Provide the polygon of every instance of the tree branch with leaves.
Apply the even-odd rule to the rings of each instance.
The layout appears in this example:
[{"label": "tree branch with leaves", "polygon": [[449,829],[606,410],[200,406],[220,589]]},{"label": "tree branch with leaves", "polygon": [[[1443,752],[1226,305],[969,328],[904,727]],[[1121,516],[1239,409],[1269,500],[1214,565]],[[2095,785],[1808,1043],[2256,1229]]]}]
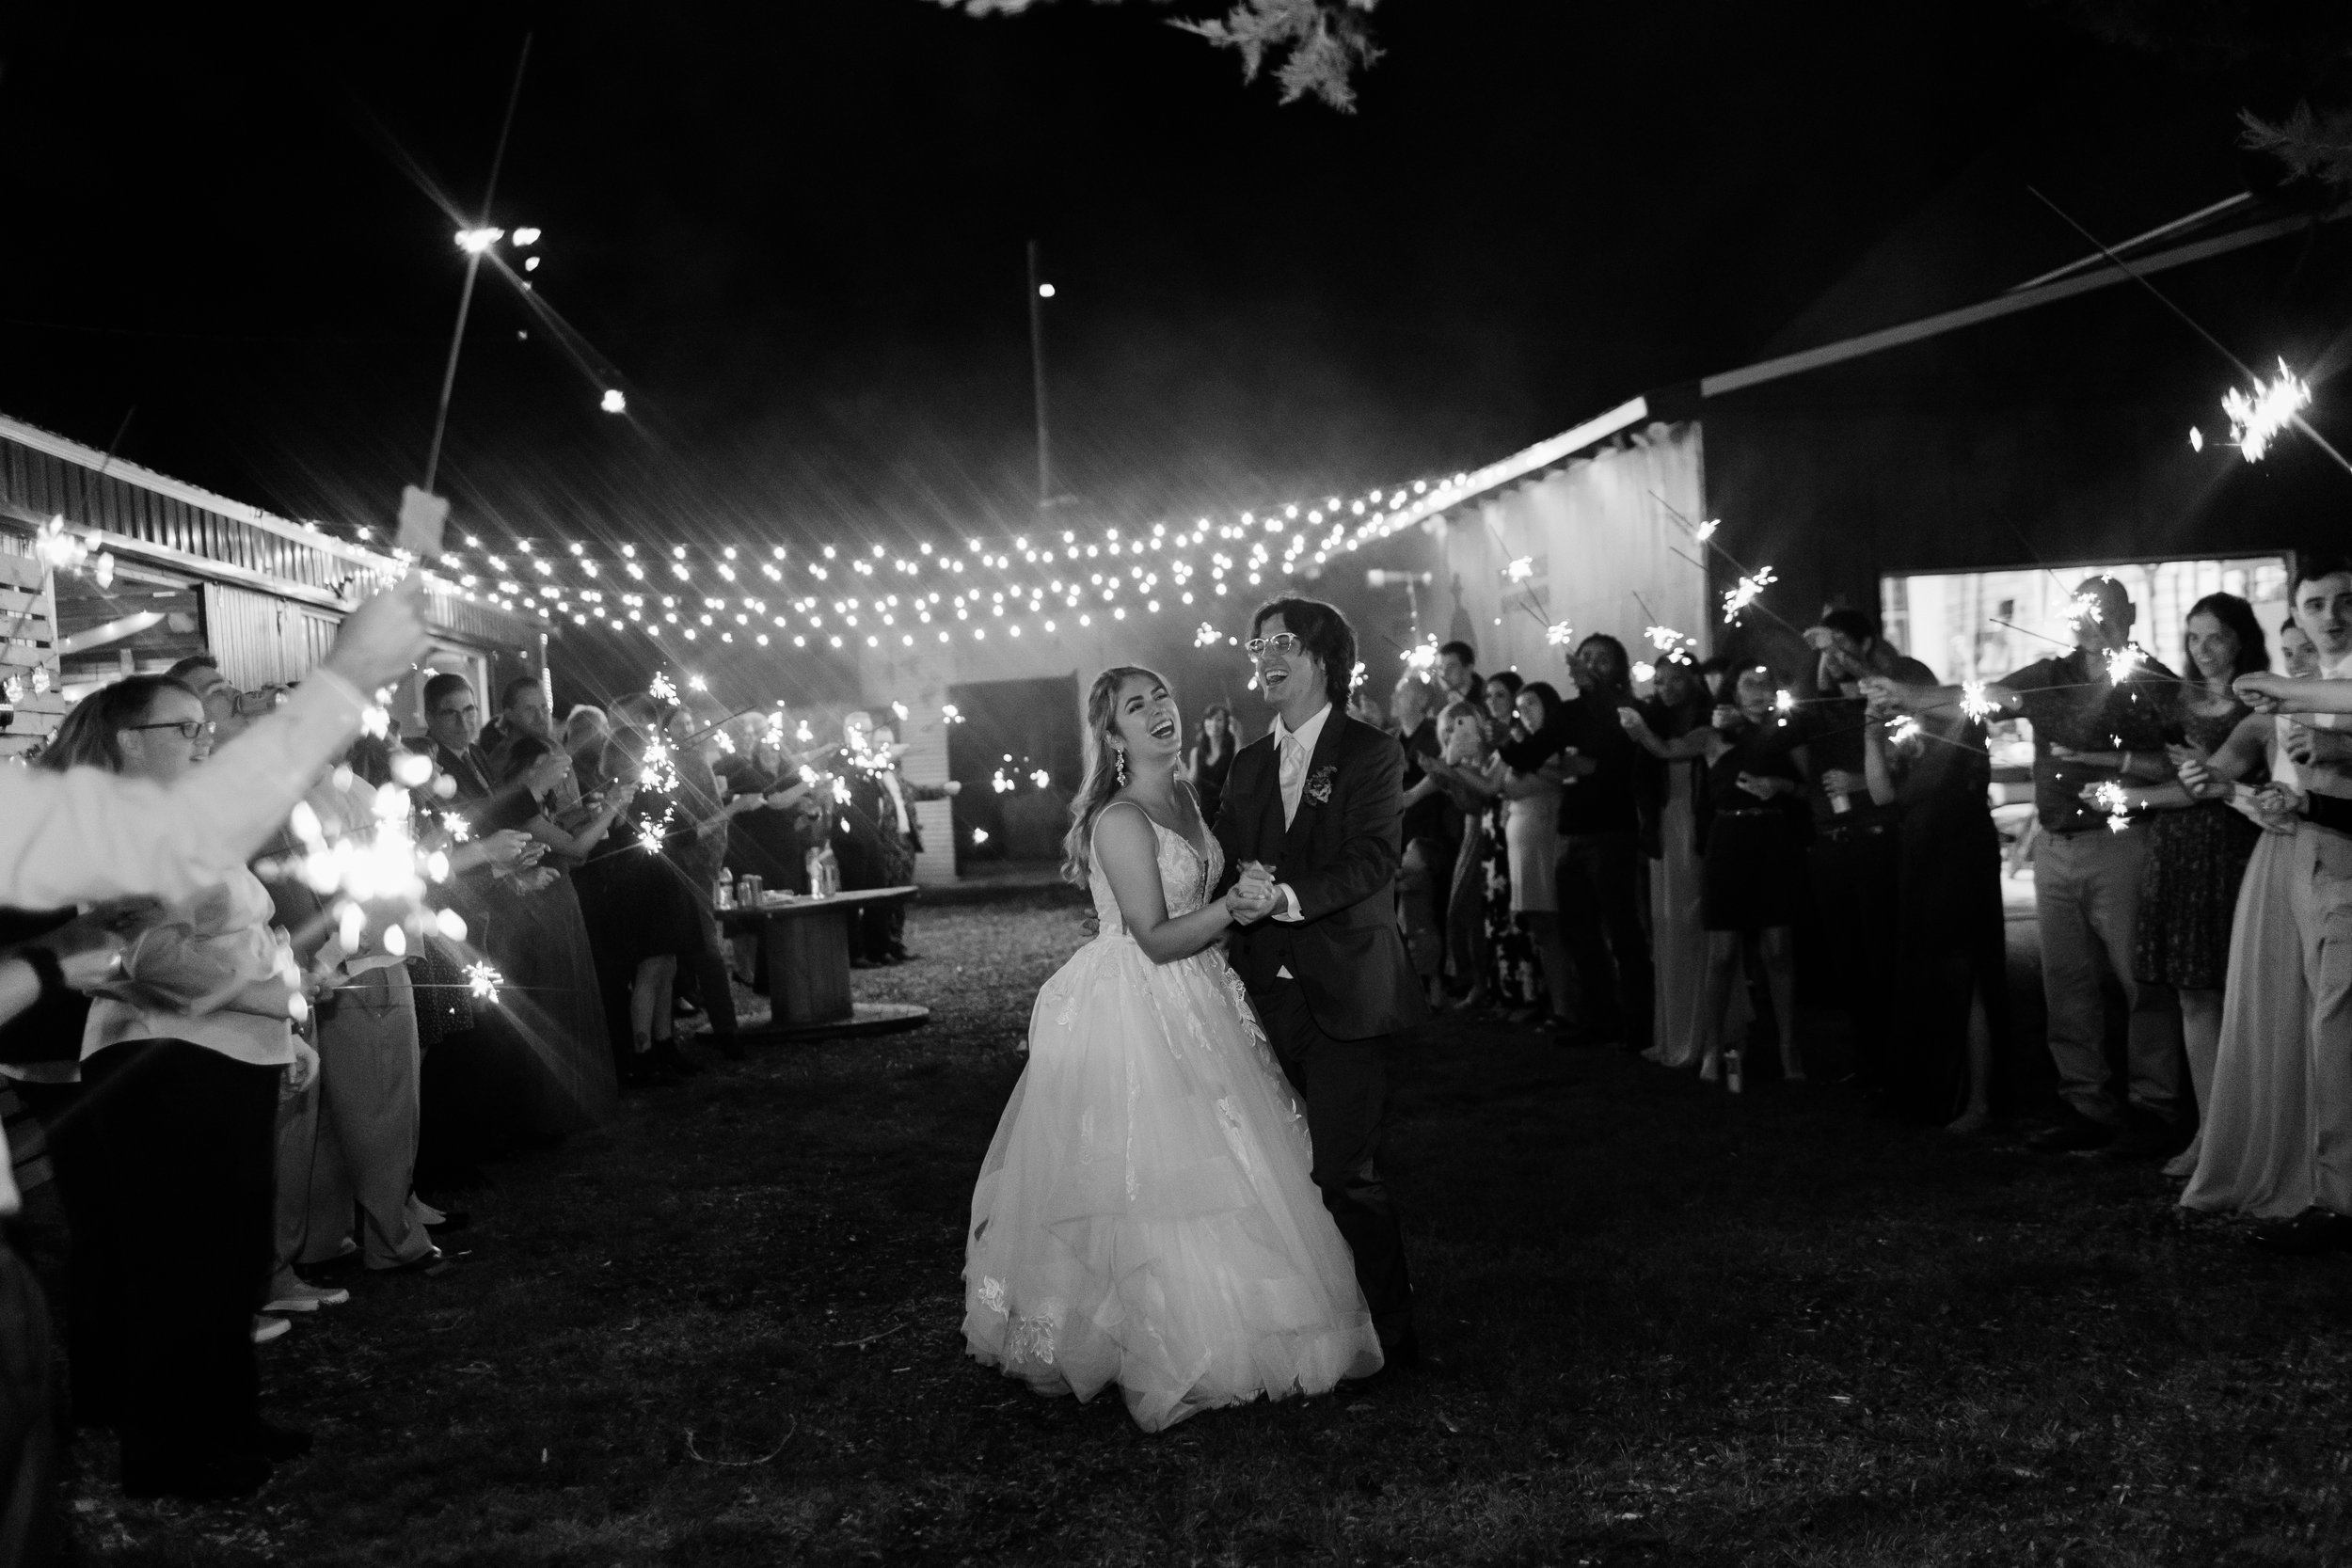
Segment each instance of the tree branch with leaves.
[{"label": "tree branch with leaves", "polygon": [[[1356,78],[1380,56],[1370,32],[1369,15],[1379,0],[1238,0],[1221,16],[1203,19],[1172,18],[1169,24],[1240,54],[1245,80],[1253,82],[1270,68],[1287,104],[1311,96],[1342,112],[1353,111]],[[1037,0],[934,0],[939,4],[977,16],[1018,14],[1028,9]]]}]

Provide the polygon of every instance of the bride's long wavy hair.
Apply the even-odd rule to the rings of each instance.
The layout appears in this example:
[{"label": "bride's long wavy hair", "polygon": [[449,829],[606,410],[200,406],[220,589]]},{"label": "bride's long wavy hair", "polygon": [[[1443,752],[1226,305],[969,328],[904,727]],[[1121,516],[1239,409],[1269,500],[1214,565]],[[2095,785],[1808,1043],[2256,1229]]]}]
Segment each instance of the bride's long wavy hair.
[{"label": "bride's long wavy hair", "polygon": [[1090,686],[1085,704],[1084,778],[1072,805],[1072,824],[1065,838],[1064,879],[1083,888],[1090,879],[1089,853],[1091,827],[1094,819],[1119,788],[1110,737],[1115,724],[1113,709],[1120,689],[1127,678],[1139,675],[1165,688],[1168,684],[1157,672],[1139,666],[1116,666],[1101,672]]}]

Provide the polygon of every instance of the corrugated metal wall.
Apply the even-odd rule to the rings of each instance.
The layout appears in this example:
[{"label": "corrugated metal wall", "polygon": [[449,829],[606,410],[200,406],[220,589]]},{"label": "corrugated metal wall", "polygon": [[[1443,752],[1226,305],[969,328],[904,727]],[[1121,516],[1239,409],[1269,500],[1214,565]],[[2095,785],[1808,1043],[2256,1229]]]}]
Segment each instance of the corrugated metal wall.
[{"label": "corrugated metal wall", "polygon": [[228,679],[244,688],[298,680],[326,657],[341,618],[262,593],[231,585],[203,584],[205,640]]}]

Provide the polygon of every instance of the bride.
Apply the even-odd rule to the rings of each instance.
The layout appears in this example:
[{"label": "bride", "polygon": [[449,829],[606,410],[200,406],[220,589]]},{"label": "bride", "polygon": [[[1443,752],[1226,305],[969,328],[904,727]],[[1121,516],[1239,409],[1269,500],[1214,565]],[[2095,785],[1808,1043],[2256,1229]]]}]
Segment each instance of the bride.
[{"label": "bride", "polygon": [[1311,1180],[1308,1129],[1220,943],[1228,927],[1270,906],[1271,885],[1254,870],[1222,900],[1210,900],[1224,856],[1175,771],[1184,745],[1176,707],[1161,676],[1122,666],[1098,675],[1086,701],[1086,778],[1074,804],[1064,874],[1090,887],[1101,931],[1042,987],[1031,1018],[1028,1064],[1005,1110],[975,1189],[967,1243],[965,1339],[974,1356],[1045,1394],[1073,1393],[1083,1402],[1115,1382],[1139,1427],[1156,1432],[1206,1408],[1328,1390],[1342,1378],[1371,1375],[1383,1360],[1349,1252]]}]

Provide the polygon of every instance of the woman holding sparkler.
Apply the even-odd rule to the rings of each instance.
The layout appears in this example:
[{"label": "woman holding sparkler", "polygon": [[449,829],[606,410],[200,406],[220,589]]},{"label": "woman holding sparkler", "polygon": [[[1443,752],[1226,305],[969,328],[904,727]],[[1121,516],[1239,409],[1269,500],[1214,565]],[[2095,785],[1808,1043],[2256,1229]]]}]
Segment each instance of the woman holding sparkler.
[{"label": "woman holding sparkler", "polygon": [[[87,1092],[74,1112],[76,1126],[55,1145],[58,1182],[72,1232],[70,1343],[79,1417],[120,1427],[125,1492],[210,1500],[250,1494],[267,1481],[274,1462],[309,1451],[310,1438],[262,1419],[252,1336],[254,1302],[273,1259],[274,1119],[281,1092],[300,1089],[315,1072],[317,1056],[294,1035],[294,968],[267,891],[247,868],[232,868],[213,886],[172,907],[127,949],[118,978],[95,990],[81,1055]],[[212,730],[200,697],[169,676],[131,676],[90,695],[68,714],[40,762],[50,769],[93,767],[169,786],[209,752]]]},{"label": "woman holding sparkler", "polygon": [[[2205,762],[2191,757],[2180,765],[2182,785],[2198,799],[2226,801],[2248,813],[2261,832],[2248,864],[2233,914],[2218,1034],[2206,1085],[2200,1085],[2201,1127],[2190,1151],[2196,1156],[2181,1204],[2199,1211],[2238,1212],[2267,1221],[2291,1222],[2315,1202],[2310,1098],[2312,1002],[2295,910],[2296,879],[2309,869],[2296,851],[2297,821],[2287,808],[2304,780],[2288,748],[2296,734],[2294,719],[2256,712]],[[2320,655],[2310,636],[2291,617],[2280,628],[2280,646],[2288,673],[2304,680],[2320,675]],[[2270,787],[2241,793],[2235,784],[2266,768]]]},{"label": "woman holding sparkler", "polygon": [[[1658,663],[1654,698],[1619,708],[1620,721],[1657,765],[1647,782],[1656,802],[1656,863],[1650,882],[1656,1006],[1656,1040],[1645,1055],[1674,1069],[1693,1066],[1705,1059],[1715,1022],[1700,1006],[1708,963],[1708,938],[1703,920],[1702,877],[1706,831],[1706,760],[1711,738],[1710,702],[1695,665],[1678,649]],[[1735,987],[1732,1001],[1744,1009],[1731,1028],[1744,1022],[1745,987]]]},{"label": "woman holding sparkler", "polygon": [[664,849],[691,841],[696,827],[676,807],[678,783],[668,743],[647,729],[626,725],[614,733],[605,758],[609,790],[628,785],[632,798],[576,874],[621,1082],[637,1085],[669,1082],[700,1069],[678,1053],[674,1038],[673,1006],[678,966],[702,953],[705,939],[698,894]]},{"label": "woman holding sparkler", "polygon": [[1712,1083],[1723,1070],[1723,1019],[1742,963],[1742,947],[1752,949],[1767,979],[1779,1035],[1783,1075],[1792,1083],[1804,1078],[1795,1033],[1792,932],[1806,885],[1804,847],[1809,814],[1792,731],[1775,710],[1780,680],[1765,666],[1741,669],[1734,685],[1735,704],[1715,708],[1707,778],[1711,820],[1702,875],[1702,920],[1708,934],[1708,962],[1702,1022],[1708,1034],[1700,1077]]},{"label": "woman holding sparkler", "polygon": [[1955,1133],[1978,1132],[1988,1124],[1994,1043],[2008,1029],[2005,929],[2000,886],[2001,846],[1989,805],[1991,766],[1983,721],[1959,703],[1924,709],[1908,721],[1882,699],[1865,709],[1863,773],[1874,804],[1901,806],[1896,828],[1896,912],[1892,978],[1923,1025],[1909,1050],[1891,1058],[1889,1085],[1896,1109],[1947,1125]]},{"label": "woman holding sparkler", "polygon": [[[2175,779],[2153,784],[2124,783],[2112,793],[2115,804],[2144,825],[2148,839],[2134,950],[2134,978],[2140,984],[2177,987],[2185,1049],[2200,1108],[2208,1105],[2221,1025],[2233,917],[2249,863],[2262,835],[2259,828],[2225,800],[2197,800]],[[2235,594],[2213,594],[2195,603],[2187,616],[2185,641],[2193,677],[2183,683],[2178,713],[2183,740],[2167,747],[2175,762],[2213,759],[2252,714],[2231,685],[2239,674],[2268,670],[2268,644],[2249,603]],[[2256,783],[2261,771],[2260,745],[2270,726],[2256,721],[2241,752],[2251,765],[2233,775]],[[2167,1173],[2185,1178],[2197,1169],[2195,1140],[2166,1165]]]}]

